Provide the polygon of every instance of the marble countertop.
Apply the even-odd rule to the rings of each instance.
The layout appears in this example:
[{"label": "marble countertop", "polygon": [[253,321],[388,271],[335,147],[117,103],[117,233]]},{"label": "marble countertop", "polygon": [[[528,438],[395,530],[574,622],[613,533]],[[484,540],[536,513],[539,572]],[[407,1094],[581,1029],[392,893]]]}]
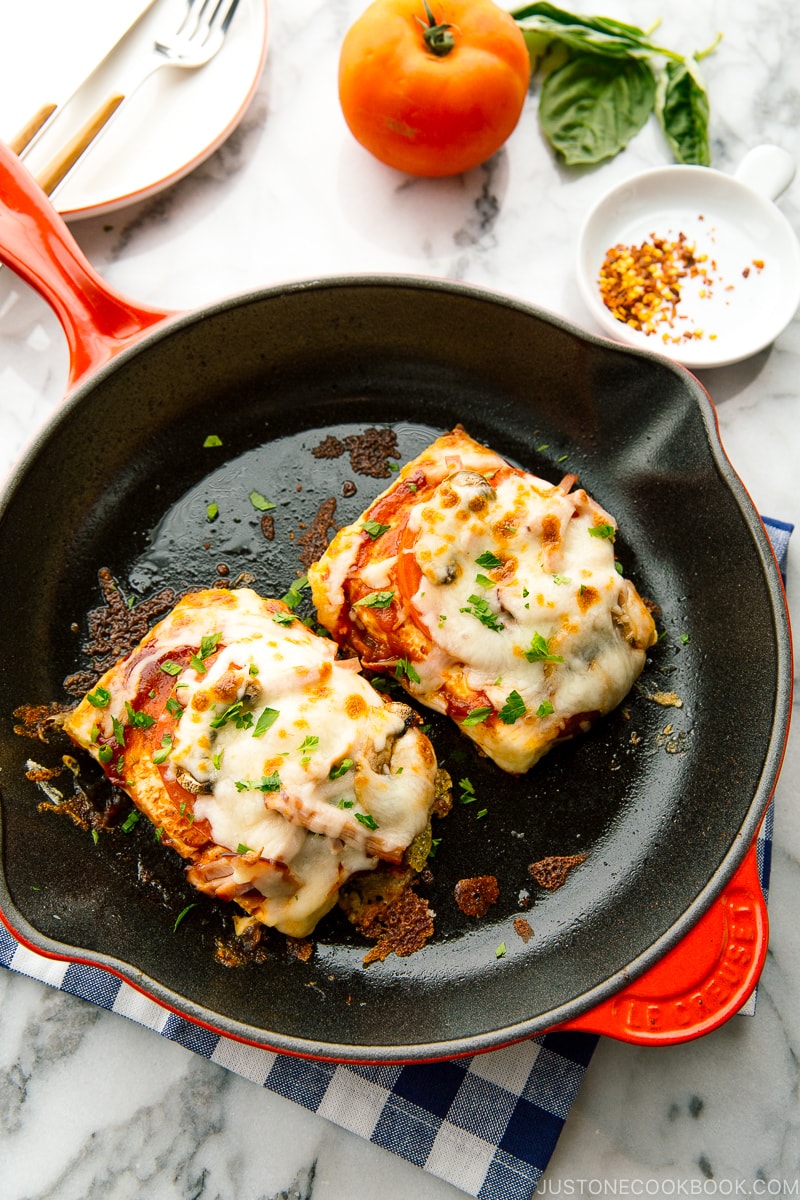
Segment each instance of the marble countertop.
[{"label": "marble countertop", "polygon": [[[337,47],[363,0],[272,0],[268,65],[241,125],[215,154],[184,180],[148,201],[72,225],[90,261],[120,291],[161,308],[185,309],[285,280],[358,272],[422,273],[468,281],[542,305],[588,328],[591,323],[577,292],[573,261],[577,234],[587,207],[610,184],[668,159],[654,121],[617,160],[595,170],[568,172],[555,162],[538,129],[534,94],[507,146],[494,160],[464,177],[439,181],[412,180],[372,161],[350,137],[336,103]],[[147,1196],[149,1200],[260,1198],[394,1200],[412,1193],[424,1200],[453,1200],[463,1192],[130,1021],[5,970],[0,973],[0,1193],[3,1200]],[[657,1050],[602,1041],[539,1190],[561,1195],[797,1195],[799,1175],[800,927],[796,918],[800,877],[800,733],[794,730],[778,788],[770,901],[771,939],[755,1017],[737,1016],[705,1039]],[[800,161],[800,7],[775,1],[610,0],[604,6],[576,5],[649,26],[663,15],[659,38],[687,53],[725,37],[704,68],[711,94],[713,166],[731,172],[748,149],[765,141],[780,145]],[[698,373],[715,402],[725,449],[762,514],[800,524],[797,463],[800,458],[800,321],[796,318],[771,347],[742,364]],[[5,270],[0,273],[0,469],[5,469],[58,404],[66,381],[68,353],[55,318],[38,297]],[[790,609],[800,604],[799,556],[790,548],[787,587]],[[800,179],[781,198],[780,208],[800,231]]]}]

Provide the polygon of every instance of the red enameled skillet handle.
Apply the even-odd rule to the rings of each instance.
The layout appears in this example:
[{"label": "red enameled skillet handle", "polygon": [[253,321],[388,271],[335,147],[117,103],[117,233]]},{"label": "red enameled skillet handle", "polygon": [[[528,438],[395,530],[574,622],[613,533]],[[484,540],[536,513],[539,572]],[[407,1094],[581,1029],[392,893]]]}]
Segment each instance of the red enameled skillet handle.
[{"label": "red enameled skillet handle", "polygon": [[66,334],[70,357],[69,388],[73,386],[86,374],[109,360],[120,350],[140,337],[145,331],[171,314],[135,304],[111,288],[97,273],[85,257],[61,218],[34,179],[13,152],[0,140],[0,259],[41,295],[53,309]]},{"label": "red enameled skillet handle", "polygon": [[767,907],[760,884],[754,843],[740,867],[721,894],[690,932],[653,967],[612,997],[559,1028],[593,1032],[636,1044],[669,1045],[695,1038],[718,1027],[738,1011],[750,996],[763,968],[768,942]]}]

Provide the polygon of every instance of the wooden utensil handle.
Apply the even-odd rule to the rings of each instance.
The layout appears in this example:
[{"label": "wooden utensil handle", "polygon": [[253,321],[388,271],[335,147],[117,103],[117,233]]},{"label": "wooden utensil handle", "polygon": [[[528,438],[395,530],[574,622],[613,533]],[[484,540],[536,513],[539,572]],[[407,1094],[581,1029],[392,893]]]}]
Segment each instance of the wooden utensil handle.
[{"label": "wooden utensil handle", "polygon": [[15,154],[20,155],[31,142],[35,136],[56,110],[57,104],[51,103],[43,106],[34,114],[9,142],[8,145]]},{"label": "wooden utensil handle", "polygon": [[124,94],[114,93],[103,102],[64,146],[56,154],[37,176],[37,181],[48,196],[51,194],[106,125],[125,99]]}]

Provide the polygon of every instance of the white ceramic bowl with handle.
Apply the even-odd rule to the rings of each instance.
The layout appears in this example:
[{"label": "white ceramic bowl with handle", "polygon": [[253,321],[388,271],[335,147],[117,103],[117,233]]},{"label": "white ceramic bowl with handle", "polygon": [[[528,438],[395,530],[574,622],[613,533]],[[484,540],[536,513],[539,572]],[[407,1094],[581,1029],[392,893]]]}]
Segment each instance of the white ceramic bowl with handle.
[{"label": "white ceramic bowl with handle", "polygon": [[[584,222],[578,242],[577,273],[581,295],[598,326],[615,340],[660,352],[692,369],[722,366],[748,358],[771,344],[792,319],[800,303],[800,245],[788,220],[774,202],[795,178],[796,161],[778,146],[761,145],[748,153],[734,175],[701,166],[679,165],[647,170],[615,186],[592,207]],[[704,256],[697,275],[680,280],[680,300],[670,320],[657,320],[651,333],[632,326],[612,314],[601,295],[600,274],[608,251],[615,246],[638,247],[657,238],[674,242],[683,233],[697,256]]]}]

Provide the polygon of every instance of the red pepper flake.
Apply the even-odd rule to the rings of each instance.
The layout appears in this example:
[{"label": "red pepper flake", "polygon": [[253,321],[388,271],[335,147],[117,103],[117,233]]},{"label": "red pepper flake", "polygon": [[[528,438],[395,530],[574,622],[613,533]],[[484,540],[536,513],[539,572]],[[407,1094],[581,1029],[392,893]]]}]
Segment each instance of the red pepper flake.
[{"label": "red pepper flake", "polygon": [[[700,280],[700,298],[710,298],[715,280],[706,265],[709,256],[697,253],[696,245],[681,231],[674,240],[651,233],[650,240],[637,245],[615,245],[608,250],[601,268],[598,282],[603,302],[615,318],[632,328],[649,335],[665,324],[671,328],[683,315],[678,313],[683,283],[688,278]],[[683,341],[703,336],[702,331],[685,331],[672,339],[667,332],[662,335],[665,340]]]}]

